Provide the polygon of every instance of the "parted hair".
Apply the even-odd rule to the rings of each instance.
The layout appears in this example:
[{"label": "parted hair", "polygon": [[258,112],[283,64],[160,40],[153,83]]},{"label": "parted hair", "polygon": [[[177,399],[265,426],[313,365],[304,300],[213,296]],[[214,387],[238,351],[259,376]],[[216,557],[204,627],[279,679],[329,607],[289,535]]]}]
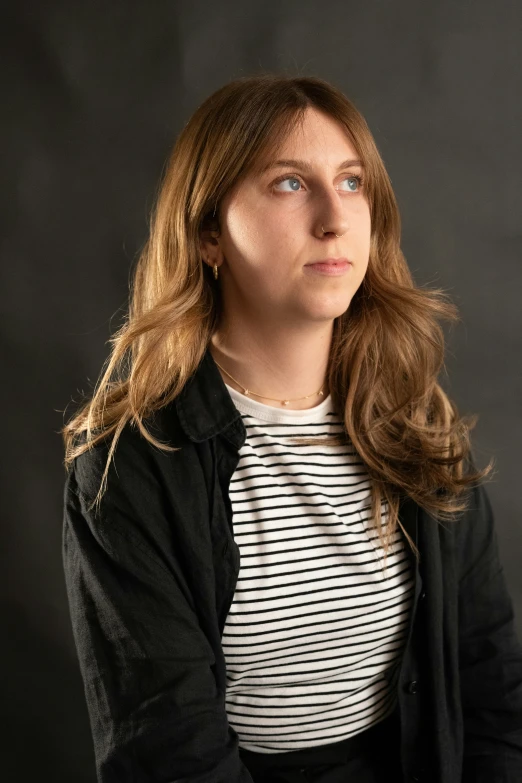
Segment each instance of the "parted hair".
[{"label": "parted hair", "polygon": [[[335,320],[328,367],[328,383],[335,409],[343,414],[345,434],[312,439],[313,443],[341,444],[351,442],[366,466],[371,482],[371,516],[386,555],[399,520],[400,498],[410,497],[438,520],[455,520],[468,504],[468,488],[490,475],[493,461],[479,471],[471,460],[470,431],[475,425],[477,416],[462,417],[438,381],[444,362],[445,341],[441,321],[458,321],[458,310],[443,290],[416,286],[400,246],[401,224],[397,202],[385,166],[364,117],[341,90],[321,78],[277,73],[263,73],[236,79],[217,90],[199,106],[179,133],[164,171],[152,213],[149,235],[132,273],[128,308],[122,325],[108,341],[112,348],[91,394],[83,399],[61,431],[65,446],[65,466],[68,471],[76,457],[110,436],[110,449],[94,505],[102,502],[109,466],[124,426],[136,427],[154,445],[169,452],[179,447],[154,438],[147,426],[147,417],[176,398],[197,368],[220,321],[223,306],[219,285],[201,256],[200,237],[204,228],[219,232],[221,199],[245,176],[257,171],[302,119],[309,106],[337,120],[353,144],[365,168],[364,184],[371,214],[370,254],[366,273],[347,310]],[[417,557],[419,551],[402,527]]]}]

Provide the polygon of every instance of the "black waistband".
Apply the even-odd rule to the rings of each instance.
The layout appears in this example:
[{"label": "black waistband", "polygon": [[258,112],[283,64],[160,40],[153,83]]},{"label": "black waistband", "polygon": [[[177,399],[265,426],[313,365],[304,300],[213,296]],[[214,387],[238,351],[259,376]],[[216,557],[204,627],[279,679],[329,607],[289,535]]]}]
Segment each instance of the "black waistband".
[{"label": "black waistband", "polygon": [[400,754],[400,721],[397,703],[394,710],[387,718],[373,725],[364,731],[339,742],[320,745],[308,748],[280,753],[261,753],[239,748],[240,756],[249,769],[301,767],[336,763],[367,756],[378,748],[380,753],[386,753],[387,749],[398,758]]}]

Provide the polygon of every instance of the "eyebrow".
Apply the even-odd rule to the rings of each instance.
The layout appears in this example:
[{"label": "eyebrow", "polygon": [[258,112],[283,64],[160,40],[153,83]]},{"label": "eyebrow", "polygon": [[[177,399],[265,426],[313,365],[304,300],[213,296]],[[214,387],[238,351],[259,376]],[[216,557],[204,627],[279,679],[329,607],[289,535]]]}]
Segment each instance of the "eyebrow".
[{"label": "eyebrow", "polygon": [[[311,165],[305,161],[293,159],[285,159],[283,160],[271,161],[264,166],[261,171],[264,173],[271,168],[282,167],[292,167],[299,168],[304,171],[309,173],[312,169]],[[360,166],[364,169],[364,166],[360,160],[354,159],[349,159],[339,164],[338,169],[339,170],[353,166]]]}]

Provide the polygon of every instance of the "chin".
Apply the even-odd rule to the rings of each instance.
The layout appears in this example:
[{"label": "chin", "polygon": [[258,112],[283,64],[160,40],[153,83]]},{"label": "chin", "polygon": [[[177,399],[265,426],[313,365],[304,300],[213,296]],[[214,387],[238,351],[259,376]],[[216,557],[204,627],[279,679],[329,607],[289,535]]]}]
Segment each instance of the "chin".
[{"label": "chin", "polygon": [[315,307],[312,303],[307,309],[309,317],[315,320],[319,320],[323,321],[328,320],[332,321],[345,313],[350,306],[351,300],[346,298],[341,301],[318,302]]}]

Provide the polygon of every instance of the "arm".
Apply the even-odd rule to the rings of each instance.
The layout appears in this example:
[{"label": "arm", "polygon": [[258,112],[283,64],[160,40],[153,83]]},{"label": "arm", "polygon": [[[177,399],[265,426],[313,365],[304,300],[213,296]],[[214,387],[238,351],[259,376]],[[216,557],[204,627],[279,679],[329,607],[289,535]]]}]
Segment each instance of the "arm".
[{"label": "arm", "polygon": [[117,466],[122,478],[114,480],[113,465],[109,473],[109,487],[101,503],[101,516],[87,510],[91,498],[81,490],[98,485],[99,471],[89,453],[82,455],[82,470],[73,470],[66,480],[64,497],[63,562],[74,637],[83,680],[94,745],[98,782],[110,783],[252,783],[252,779],[239,757],[236,733],[229,727],[222,693],[217,689],[213,672],[214,657],[211,646],[200,627],[181,565],[171,557],[163,558],[154,537],[155,529],[165,529],[160,487],[137,453],[121,458],[117,449]]},{"label": "arm", "polygon": [[520,783],[522,779],[522,649],[516,635],[512,601],[507,589],[503,568],[499,558],[498,544],[491,504],[484,488],[482,484],[472,490],[470,506],[462,523],[460,550],[461,571],[459,593],[459,655],[461,698],[464,724],[464,751],[462,783]]}]

